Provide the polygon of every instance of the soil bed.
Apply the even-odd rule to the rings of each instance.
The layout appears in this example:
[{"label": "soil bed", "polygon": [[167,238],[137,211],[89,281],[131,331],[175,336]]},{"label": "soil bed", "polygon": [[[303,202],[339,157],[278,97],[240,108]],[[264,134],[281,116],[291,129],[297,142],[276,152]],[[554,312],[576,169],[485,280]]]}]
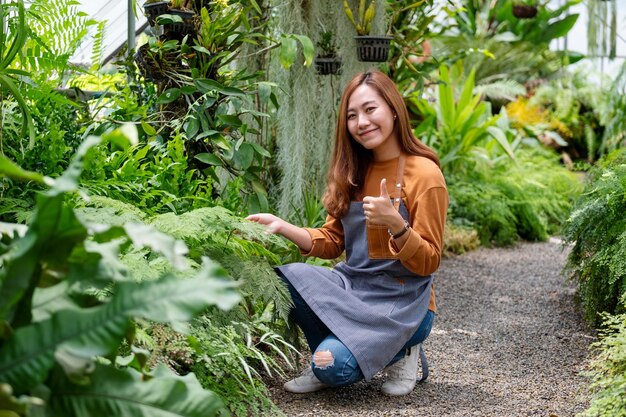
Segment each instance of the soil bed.
[{"label": "soil bed", "polygon": [[481,249],[462,255],[444,259],[435,279],[437,295],[438,313],[433,331],[424,345],[431,369],[429,381],[419,385],[406,397],[387,397],[379,392],[384,378],[379,374],[369,383],[361,382],[347,388],[329,389],[306,395],[293,394],[282,391],[282,381],[274,381],[271,387],[272,398],[287,416],[563,416],[572,416],[586,408],[590,399],[585,391],[588,382],[580,375],[588,356],[588,346],[595,338],[593,331],[585,325],[577,304],[575,286],[564,279],[561,272],[567,257],[557,239],[541,243],[521,243],[511,248]]}]

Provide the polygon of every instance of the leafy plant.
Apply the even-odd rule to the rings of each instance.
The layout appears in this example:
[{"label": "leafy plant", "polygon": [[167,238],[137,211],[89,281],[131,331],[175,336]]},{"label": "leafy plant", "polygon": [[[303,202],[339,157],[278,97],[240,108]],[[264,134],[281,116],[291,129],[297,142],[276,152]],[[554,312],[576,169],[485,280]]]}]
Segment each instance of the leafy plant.
[{"label": "leafy plant", "polygon": [[[458,173],[466,171],[472,168],[474,164],[484,159],[490,160],[505,155],[514,159],[513,149],[508,136],[508,124],[505,119],[499,125],[500,116],[492,116],[488,103],[482,101],[480,95],[473,95],[474,83],[474,71],[470,72],[464,83],[457,103],[449,70],[446,66],[441,66],[436,104],[432,105],[427,99],[412,99],[409,103],[411,109],[423,119],[416,131],[416,135],[424,142],[436,150],[440,158],[442,168],[451,173]],[[462,76],[462,66],[458,65],[453,70],[453,74],[457,80]]]},{"label": "leafy plant", "polygon": [[323,31],[320,36],[320,40],[317,42],[317,46],[321,49],[321,53],[317,55],[321,57],[332,57],[336,56],[336,44],[333,37],[333,32],[329,31]]},{"label": "leafy plant", "polygon": [[599,325],[602,312],[614,313],[623,311],[619,301],[626,291],[626,220],[623,215],[626,209],[626,153],[622,150],[618,150],[604,158],[599,166],[592,170],[583,193],[577,202],[564,228],[565,241],[573,245],[568,257],[567,269],[579,285],[582,302],[588,320],[595,325]]},{"label": "leafy plant", "polygon": [[450,220],[453,225],[470,227],[476,230],[482,245],[510,245],[520,238],[528,240],[545,240],[548,235],[559,233],[574,200],[580,192],[581,187],[576,176],[560,165],[555,154],[541,148],[535,147],[521,147],[516,150],[516,160],[502,159],[492,167],[480,169],[468,173],[447,175],[450,195]]},{"label": "leafy plant", "polygon": [[[623,394],[626,381],[626,314],[603,316],[603,322],[599,332],[599,340],[592,344],[594,356],[591,360],[584,374],[591,379],[590,391],[593,396],[589,407],[582,415],[586,417],[593,417],[597,416],[614,417],[623,416],[626,412],[626,400]],[[623,298],[622,303],[626,302]]]},{"label": "leafy plant", "polygon": [[[229,309],[239,300],[231,281],[217,279],[225,276],[222,270],[206,262],[193,278],[182,279],[174,273],[162,276],[155,280],[137,283],[117,259],[121,246],[131,244],[137,247],[146,247],[170,260],[176,270],[184,267],[186,247],[183,243],[140,223],[128,223],[123,226],[106,226],[81,222],[64,201],[66,194],[75,191],[87,149],[99,142],[100,138],[90,137],[80,147],[68,170],[54,181],[20,169],[4,158],[0,159],[1,174],[52,184],[49,190],[39,196],[36,210],[27,230],[23,235],[4,236],[0,252],[0,318],[5,324],[0,333],[0,381],[11,386],[13,393],[3,395],[15,404],[18,396],[29,393],[42,384],[48,392],[45,398],[30,400],[31,405],[43,408],[42,412],[74,416],[92,414],[149,416],[157,409],[176,415],[217,415],[223,406],[215,394],[202,390],[193,373],[181,378],[161,367],[151,374],[140,365],[135,368],[114,366],[116,349],[131,329],[131,319],[139,317],[178,326],[211,305]],[[96,298],[93,291],[115,285],[112,295]],[[173,390],[180,392],[178,396],[166,395]]]},{"label": "leafy plant", "polygon": [[577,160],[583,159],[590,163],[594,162],[606,148],[602,141],[604,129],[600,122],[601,114],[606,107],[604,99],[609,93],[598,94],[598,86],[588,82],[589,73],[579,71],[571,74],[566,73],[539,86],[535,91],[528,103],[532,105],[537,105],[546,111],[552,129],[558,133],[566,142],[560,152],[566,152],[572,159]]},{"label": "leafy plant", "polygon": [[18,85],[17,76],[29,76],[27,72],[13,68],[12,65],[18,56],[27,40],[28,32],[28,27],[26,23],[25,11],[23,0],[18,0],[14,3],[4,3],[0,4],[0,87],[9,92],[17,103],[19,108],[23,115],[22,130],[22,136],[29,136],[29,148],[34,147],[35,137],[34,128],[29,108]]}]

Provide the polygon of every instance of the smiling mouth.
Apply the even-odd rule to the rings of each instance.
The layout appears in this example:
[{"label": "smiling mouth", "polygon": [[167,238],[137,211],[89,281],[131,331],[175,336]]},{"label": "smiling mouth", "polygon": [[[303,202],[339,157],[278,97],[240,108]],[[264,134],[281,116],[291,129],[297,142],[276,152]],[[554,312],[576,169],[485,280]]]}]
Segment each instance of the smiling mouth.
[{"label": "smiling mouth", "polygon": [[359,133],[359,136],[365,136],[377,130],[378,129],[372,129],[370,130],[369,130]]}]

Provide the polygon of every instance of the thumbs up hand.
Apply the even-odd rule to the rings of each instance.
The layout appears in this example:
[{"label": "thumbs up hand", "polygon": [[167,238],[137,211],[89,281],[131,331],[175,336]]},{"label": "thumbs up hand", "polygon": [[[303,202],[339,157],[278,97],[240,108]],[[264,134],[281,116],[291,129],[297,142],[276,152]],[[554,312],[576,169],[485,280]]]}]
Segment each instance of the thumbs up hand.
[{"label": "thumbs up hand", "polygon": [[372,196],[367,196],[363,198],[363,207],[366,220],[372,224],[383,225],[389,227],[397,223],[398,218],[402,221],[400,214],[394,208],[387,190],[386,183],[386,179],[382,178],[380,185],[380,196],[376,197]]}]

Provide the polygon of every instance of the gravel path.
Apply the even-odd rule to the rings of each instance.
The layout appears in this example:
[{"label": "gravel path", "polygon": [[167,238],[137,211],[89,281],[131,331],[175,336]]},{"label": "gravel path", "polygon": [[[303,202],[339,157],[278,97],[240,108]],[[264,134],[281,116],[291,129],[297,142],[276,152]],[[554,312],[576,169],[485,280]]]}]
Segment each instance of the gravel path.
[{"label": "gravel path", "polygon": [[281,388],[282,381],[276,381],[270,388],[273,400],[289,416],[542,416],[551,417],[572,416],[585,409],[589,399],[585,393],[586,381],[579,374],[586,361],[589,343],[594,340],[593,333],[584,323],[576,303],[575,289],[560,276],[566,257],[558,241],[553,240],[543,243],[522,243],[512,248],[480,249],[467,254],[444,259],[435,279],[437,292],[438,312],[433,331],[424,345],[431,369],[429,381],[418,385],[410,396],[393,398],[385,396],[379,392],[383,379],[379,374],[369,383],[361,382],[343,389],[329,389],[306,395],[286,393]]}]

